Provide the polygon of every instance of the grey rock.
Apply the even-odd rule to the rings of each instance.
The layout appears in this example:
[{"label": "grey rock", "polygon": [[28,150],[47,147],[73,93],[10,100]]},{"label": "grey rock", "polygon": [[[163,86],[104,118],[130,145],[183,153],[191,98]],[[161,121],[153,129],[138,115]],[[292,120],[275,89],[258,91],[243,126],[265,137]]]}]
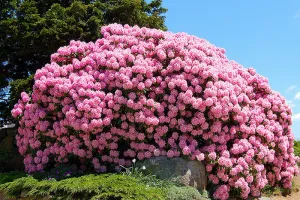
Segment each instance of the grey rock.
[{"label": "grey rock", "polygon": [[205,167],[202,163],[198,161],[194,161],[186,160],[182,158],[169,158],[165,156],[158,157],[152,157],[152,158],[137,162],[136,167],[141,168],[144,166],[146,167],[146,171],[154,175],[158,178],[163,179],[171,179],[176,180],[183,184],[187,186],[191,186],[197,188],[198,190],[202,190],[206,189],[207,183],[207,176],[205,171]]}]

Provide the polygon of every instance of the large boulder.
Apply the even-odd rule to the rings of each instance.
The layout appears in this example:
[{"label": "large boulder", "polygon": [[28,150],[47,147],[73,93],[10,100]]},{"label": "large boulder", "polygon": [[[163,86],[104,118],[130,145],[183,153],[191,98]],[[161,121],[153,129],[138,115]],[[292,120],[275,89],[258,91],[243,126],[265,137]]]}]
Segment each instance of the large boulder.
[{"label": "large boulder", "polygon": [[198,190],[202,190],[206,189],[207,183],[207,178],[205,170],[205,166],[201,162],[197,161],[187,160],[179,157],[175,158],[169,158],[165,156],[160,156],[158,157],[153,157],[149,159],[146,159],[142,161],[138,161],[136,165],[137,168],[143,168],[145,165],[145,170],[150,173],[161,179],[168,179],[177,180],[181,183],[187,186],[191,186],[197,188]]}]

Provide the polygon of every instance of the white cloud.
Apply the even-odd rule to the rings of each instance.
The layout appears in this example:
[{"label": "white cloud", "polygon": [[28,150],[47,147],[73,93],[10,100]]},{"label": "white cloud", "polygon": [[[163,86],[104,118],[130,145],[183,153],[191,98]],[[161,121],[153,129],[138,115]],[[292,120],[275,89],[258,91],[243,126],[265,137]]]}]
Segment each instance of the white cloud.
[{"label": "white cloud", "polygon": [[295,19],[300,18],[300,9],[299,9],[294,16]]},{"label": "white cloud", "polygon": [[292,100],[287,100],[286,103],[290,105],[291,108],[297,107],[296,106]]},{"label": "white cloud", "polygon": [[293,98],[298,99],[300,100],[300,92],[296,93],[295,97]]},{"label": "white cloud", "polygon": [[296,89],[298,87],[295,85],[291,85],[293,86],[288,87],[286,91],[286,92],[290,92]]},{"label": "white cloud", "polygon": [[298,114],[294,114],[292,117],[292,120],[295,121],[300,121],[300,113],[296,113]]}]

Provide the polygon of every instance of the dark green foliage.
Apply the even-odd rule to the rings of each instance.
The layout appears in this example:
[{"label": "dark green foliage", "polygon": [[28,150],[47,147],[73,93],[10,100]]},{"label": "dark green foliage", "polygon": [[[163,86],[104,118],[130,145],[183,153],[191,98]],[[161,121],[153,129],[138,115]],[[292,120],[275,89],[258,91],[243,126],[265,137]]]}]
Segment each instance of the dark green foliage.
[{"label": "dark green foliage", "polygon": [[12,82],[11,81],[10,88],[11,86],[10,101],[8,107],[9,108],[4,111],[7,113],[4,113],[6,116],[10,114],[10,111],[20,98],[20,94],[23,92],[31,93],[32,91],[32,86],[34,82],[34,77],[35,76],[31,75],[27,78],[23,79],[18,79]]},{"label": "dark green foliage", "polygon": [[296,156],[300,156],[300,141],[299,140],[295,140],[294,143],[294,153]]},{"label": "dark green foliage", "polygon": [[77,169],[76,165],[62,164],[60,165],[50,169],[49,171],[42,171],[34,173],[33,177],[40,180],[44,179],[51,180],[51,179],[60,180],[67,179],[65,178],[78,177],[83,175],[87,175],[89,173],[85,173],[82,171]]},{"label": "dark green foliage", "polygon": [[14,171],[7,173],[1,173],[0,176],[0,185],[2,185],[2,184],[14,181],[14,180],[22,177],[26,177],[28,175],[24,172]]},{"label": "dark green foliage", "polygon": [[[19,90],[24,87],[25,91],[28,87],[26,78],[35,73],[35,71],[50,62],[50,55],[56,51],[59,47],[69,44],[69,40],[95,41],[100,35],[100,30],[101,26],[113,23],[117,23],[150,27],[166,30],[163,13],[167,10],[161,7],[162,0],[154,0],[148,3],[144,0],[79,0],[14,0],[8,1],[4,0],[0,6],[0,88],[0,118],[9,119],[11,106],[19,98],[16,92],[10,98],[10,91],[14,93],[14,88],[8,88],[9,82],[19,79],[24,79],[24,81],[18,81],[18,83],[12,83],[12,85],[18,85]],[[21,86],[23,82],[26,86]]]},{"label": "dark green foliage", "polygon": [[151,187],[144,184],[140,184],[136,178],[118,174],[103,174],[101,175],[88,175],[75,178],[70,178],[59,181],[53,180],[44,180],[40,181],[30,176],[17,179],[12,182],[10,182],[0,185],[0,190],[4,190],[7,195],[16,197],[20,195],[22,191],[28,191],[27,195],[32,198],[50,195],[55,199],[126,199],[150,199],[148,200],[157,199],[165,199],[165,191],[160,188]]},{"label": "dark green foliage", "polygon": [[104,16],[105,20],[105,24],[114,23],[134,25],[139,25],[151,28],[155,28],[159,29],[166,30],[166,26],[164,24],[164,18],[160,15],[168,10],[161,7],[162,0],[157,0],[153,1],[148,4],[144,1],[138,0],[121,0],[123,1],[117,0],[101,0],[108,4],[108,9]]},{"label": "dark green foliage", "polygon": [[15,156],[15,153],[14,152],[10,152],[2,149],[0,149],[0,172],[1,172],[5,171],[8,165],[11,158]]}]

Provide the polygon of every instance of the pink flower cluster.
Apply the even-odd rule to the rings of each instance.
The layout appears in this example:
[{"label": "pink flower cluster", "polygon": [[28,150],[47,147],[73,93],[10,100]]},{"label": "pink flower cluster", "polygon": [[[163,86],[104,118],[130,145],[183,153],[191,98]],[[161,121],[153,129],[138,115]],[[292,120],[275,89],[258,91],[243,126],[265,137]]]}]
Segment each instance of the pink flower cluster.
[{"label": "pink flower cluster", "polygon": [[270,89],[267,79],[257,74],[254,69],[246,69],[237,63],[226,58],[224,49],[218,48],[202,39],[182,33],[175,34],[158,30],[113,24],[101,28],[103,38],[91,43],[71,41],[69,46],[63,47],[51,56],[51,62],[36,72],[32,95],[22,93],[21,98],[12,111],[12,115],[19,120],[20,126],[16,138],[20,153],[25,157],[24,162],[27,172],[39,171],[58,163],[73,162],[80,164],[84,168],[91,168],[102,172],[121,165],[129,166],[134,158],[141,160],[157,156],[179,157],[183,156],[204,162],[211,182],[217,186],[214,197],[221,200],[228,199],[230,195],[238,193],[244,200],[251,196],[259,196],[261,191],[267,184],[290,188],[292,177],[298,173],[293,147],[294,136],[291,131],[291,110],[282,96]]}]

